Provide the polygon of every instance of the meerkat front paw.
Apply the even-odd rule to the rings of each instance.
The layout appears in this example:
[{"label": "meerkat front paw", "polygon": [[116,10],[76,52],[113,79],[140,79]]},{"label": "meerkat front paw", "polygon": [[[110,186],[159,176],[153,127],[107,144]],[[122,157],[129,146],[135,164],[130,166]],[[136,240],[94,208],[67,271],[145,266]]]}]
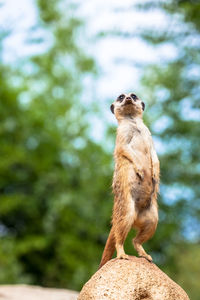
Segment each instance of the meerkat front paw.
[{"label": "meerkat front paw", "polygon": [[153,175],[152,178],[152,183],[155,184],[158,182],[158,179],[156,175]]},{"label": "meerkat front paw", "polygon": [[142,180],[144,179],[144,175],[142,170],[138,170],[137,168],[136,172],[137,176]]}]

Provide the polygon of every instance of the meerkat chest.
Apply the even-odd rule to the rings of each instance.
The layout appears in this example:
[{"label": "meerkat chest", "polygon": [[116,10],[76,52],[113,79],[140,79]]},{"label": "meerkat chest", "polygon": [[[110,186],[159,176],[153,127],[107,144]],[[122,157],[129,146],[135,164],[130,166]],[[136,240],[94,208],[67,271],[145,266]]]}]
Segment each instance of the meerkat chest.
[{"label": "meerkat chest", "polygon": [[122,145],[126,145],[131,151],[131,149],[140,156],[144,153],[144,155],[150,152],[151,139],[151,135],[150,132],[141,119],[139,120],[135,121],[124,120],[119,126],[117,132],[116,149]]},{"label": "meerkat chest", "polygon": [[132,130],[132,138],[130,143],[132,148],[136,150],[138,150],[142,151],[145,149],[147,152],[150,147],[151,143],[151,138],[152,140],[151,134],[147,127],[145,126],[143,122],[139,122],[134,125],[136,126],[133,126],[131,132]]}]

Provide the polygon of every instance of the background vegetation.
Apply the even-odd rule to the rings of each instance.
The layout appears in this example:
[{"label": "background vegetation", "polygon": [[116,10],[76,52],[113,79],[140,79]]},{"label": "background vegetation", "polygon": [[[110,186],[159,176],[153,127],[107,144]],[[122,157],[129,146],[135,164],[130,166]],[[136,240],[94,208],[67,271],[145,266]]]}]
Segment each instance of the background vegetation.
[{"label": "background vegetation", "polygon": [[[108,124],[103,112],[91,99],[89,105],[85,98],[84,79],[89,76],[97,78],[99,70],[94,58],[88,55],[79,41],[84,24],[76,14],[76,5],[72,2],[39,0],[35,3],[38,13],[38,23],[36,28],[31,28],[28,43],[40,46],[43,41],[34,37],[34,33],[39,29],[44,31],[48,46],[41,54],[29,55],[15,64],[6,64],[2,58],[4,53],[4,40],[11,34],[6,25],[0,29],[0,123],[0,283],[26,283],[68,288],[79,290],[84,282],[96,271],[109,230],[112,205],[111,183],[113,170],[112,151],[108,145],[114,144],[115,126]],[[171,25],[164,29],[143,29],[139,34],[144,41],[156,49],[170,46],[176,48],[176,57],[169,61],[162,61],[158,64],[149,64],[141,67],[141,83],[137,90],[144,96],[148,104],[145,114],[145,120],[153,134],[155,141],[159,146],[159,155],[161,163],[161,188],[159,200],[160,212],[160,221],[155,237],[145,245],[157,264],[184,288],[192,299],[197,300],[200,292],[200,246],[199,242],[200,200],[199,182],[200,178],[199,143],[200,129],[200,90],[199,86],[200,74],[200,4],[196,1],[177,0],[172,2],[146,1],[144,5],[135,5],[132,9],[143,12],[160,10],[167,14]],[[88,120],[95,115],[100,116],[101,122],[107,124],[103,139],[98,143],[92,136],[98,129]],[[135,38],[125,32],[103,32],[109,35],[120,35],[127,39]],[[127,253],[134,253],[130,241],[131,233],[126,243]],[[108,99],[106,110],[112,99]]]}]

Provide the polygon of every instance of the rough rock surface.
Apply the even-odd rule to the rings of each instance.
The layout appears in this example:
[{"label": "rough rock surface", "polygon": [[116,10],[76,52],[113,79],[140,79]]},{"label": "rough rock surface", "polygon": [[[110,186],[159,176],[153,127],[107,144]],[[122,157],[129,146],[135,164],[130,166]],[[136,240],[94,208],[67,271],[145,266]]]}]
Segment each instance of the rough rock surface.
[{"label": "rough rock surface", "polygon": [[20,285],[3,285],[1,286],[0,287],[0,300],[76,300],[78,295],[78,293],[71,291],[63,289],[44,288],[36,286]]},{"label": "rough rock surface", "polygon": [[147,261],[146,259],[129,256],[129,260],[113,259],[108,262],[99,270],[98,270],[84,286],[77,300],[102,300],[106,299],[119,300],[189,300],[189,298],[182,288],[173,281],[154,264]]}]

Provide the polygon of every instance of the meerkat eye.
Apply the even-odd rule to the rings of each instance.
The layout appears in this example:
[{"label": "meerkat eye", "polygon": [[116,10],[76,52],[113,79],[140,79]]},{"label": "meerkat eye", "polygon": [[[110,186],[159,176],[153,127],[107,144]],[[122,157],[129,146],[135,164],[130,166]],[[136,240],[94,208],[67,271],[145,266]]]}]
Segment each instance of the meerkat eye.
[{"label": "meerkat eye", "polygon": [[121,101],[126,97],[124,96],[126,95],[122,94],[117,98],[117,101],[123,102]]},{"label": "meerkat eye", "polygon": [[137,97],[135,94],[131,94],[131,98],[135,101],[136,101]]}]

